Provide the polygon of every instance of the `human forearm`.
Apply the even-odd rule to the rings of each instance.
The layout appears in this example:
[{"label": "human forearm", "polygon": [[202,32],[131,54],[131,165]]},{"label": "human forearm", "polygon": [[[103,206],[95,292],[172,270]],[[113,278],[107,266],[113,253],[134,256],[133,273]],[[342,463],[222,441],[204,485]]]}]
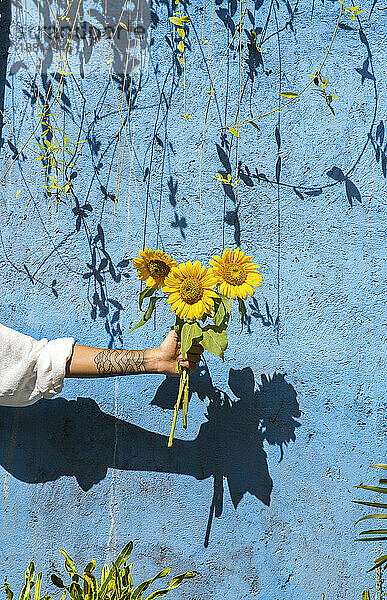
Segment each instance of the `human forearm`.
[{"label": "human forearm", "polygon": [[75,345],[72,355],[67,364],[66,375],[68,377],[86,378],[131,375],[143,373],[160,373],[161,364],[157,354],[156,349],[140,350],[127,350],[105,349],[92,348],[87,346]]},{"label": "human forearm", "polygon": [[188,368],[192,372],[199,361],[203,348],[195,342],[184,359],[181,353],[181,346],[176,333],[172,330],[157,348],[142,350],[131,350],[101,349],[78,345],[74,346],[72,355],[67,363],[66,372],[66,377],[88,378],[143,374],[162,374],[175,377],[178,373],[177,362],[182,367]]}]

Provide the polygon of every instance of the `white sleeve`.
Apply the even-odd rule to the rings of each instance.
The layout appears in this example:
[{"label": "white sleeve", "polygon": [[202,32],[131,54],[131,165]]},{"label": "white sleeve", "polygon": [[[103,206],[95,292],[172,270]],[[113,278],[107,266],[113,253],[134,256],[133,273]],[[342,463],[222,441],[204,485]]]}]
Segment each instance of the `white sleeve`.
[{"label": "white sleeve", "polygon": [[34,403],[42,397],[50,399],[62,390],[66,364],[71,355],[74,343],[74,338],[63,338],[50,341],[44,339],[37,341],[31,337],[22,334],[0,324],[0,405],[7,406],[27,406]]}]

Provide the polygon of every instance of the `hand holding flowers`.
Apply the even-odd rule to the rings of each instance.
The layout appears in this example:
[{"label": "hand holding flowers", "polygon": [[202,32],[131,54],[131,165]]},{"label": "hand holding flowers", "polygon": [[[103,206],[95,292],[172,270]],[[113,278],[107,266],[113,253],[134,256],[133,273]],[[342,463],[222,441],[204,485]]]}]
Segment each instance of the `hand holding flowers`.
[{"label": "hand holding flowers", "polygon": [[[231,299],[238,301],[242,329],[246,312],[244,300],[255,293],[254,287],[261,286],[263,280],[258,265],[252,262],[252,257],[247,256],[239,248],[225,250],[221,256],[215,255],[209,262],[210,268],[202,267],[200,261],[182,263],[178,265],[176,261],[162,251],[145,248],[133,261],[138,273],[139,280],[146,281],[146,286],[139,296],[139,306],[141,311],[145,300],[149,297],[149,304],[140,321],[131,331],[143,325],[150,319],[157,302],[165,297],[176,317],[174,328],[181,341],[181,352],[183,360],[187,360],[187,354],[193,345],[200,344],[205,350],[222,358],[228,345],[227,332],[231,309]],[[180,377],[179,390],[168,445],[172,445],[174,432],[181,401],[183,405],[183,427],[187,428],[187,419],[189,395],[189,368],[177,366]],[[166,296],[157,295],[160,288]]]}]

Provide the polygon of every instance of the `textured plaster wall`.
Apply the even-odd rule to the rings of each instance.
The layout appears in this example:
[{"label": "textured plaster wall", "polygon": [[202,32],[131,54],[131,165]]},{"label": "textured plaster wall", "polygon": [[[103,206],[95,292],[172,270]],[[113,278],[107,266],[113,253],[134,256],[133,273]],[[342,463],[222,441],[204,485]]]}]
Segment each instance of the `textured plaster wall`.
[{"label": "textured plaster wall", "polygon": [[[134,256],[145,239],[152,248],[159,244],[181,261],[189,256],[206,262],[213,253],[237,243],[260,263],[265,283],[248,309],[249,325],[241,335],[237,317],[232,319],[229,349],[224,363],[211,356],[194,380],[187,432],[178,427],[175,445],[169,452],[165,446],[172,416],[173,390],[158,376],[96,381],[67,381],[59,398],[19,410],[0,408],[1,515],[0,520],[0,575],[17,588],[30,557],[45,574],[62,571],[62,546],[82,565],[94,555],[100,564],[113,556],[128,539],[135,540],[135,575],[139,578],[170,564],[176,572],[194,568],[199,576],[170,596],[183,599],[213,600],[318,600],[324,591],[327,600],[355,600],[372,580],[366,572],[374,555],[374,546],[354,544],[361,508],[349,502],[358,495],[352,486],[375,477],[369,463],[386,460],[385,333],[385,141],[382,128],[386,74],[384,11],[367,0],[360,23],[345,17],[323,71],[336,95],[334,117],[321,97],[310,93],[282,111],[259,121],[260,131],[244,126],[239,149],[243,179],[238,188],[238,200],[211,177],[217,172],[235,174],[235,138],[229,165],[226,145],[221,149],[222,127],[235,123],[238,94],[238,54],[231,51],[216,85],[216,95],[209,113],[202,163],[202,220],[198,194],[200,143],[209,86],[209,48],[200,44],[202,7],[196,1],[186,7],[192,21],[187,54],[187,112],[192,115],[187,123],[180,116],[183,101],[178,70],[164,37],[170,30],[165,3],[152,7],[159,20],[149,36],[154,40],[142,54],[142,84],[132,109],[117,212],[113,220],[119,117],[113,91],[100,55],[95,49],[84,77],[67,78],[61,124],[76,137],[84,108],[81,139],[88,140],[76,164],[76,192],[79,202],[59,206],[43,194],[40,168],[27,148],[1,183],[0,321],[37,338],[73,335],[81,343],[99,346],[151,347],[161,342],[171,323],[168,310],[161,307],[154,322],[130,335],[128,331],[138,317],[136,297],[139,287],[134,270],[123,261]],[[261,114],[277,106],[279,91],[299,90],[323,58],[335,27],[339,3],[300,3],[297,15],[289,4],[264,1],[250,7],[257,27],[267,26],[264,65],[256,64],[253,83],[247,82],[241,115]],[[28,96],[34,72],[23,67],[10,74],[14,59],[8,61],[1,163],[2,174],[33,128],[37,109]],[[237,5],[215,2],[213,58],[216,69],[231,37],[226,23],[237,23]],[[243,33],[243,84],[248,73],[246,37]],[[210,39],[212,6],[207,7],[205,36]]]}]

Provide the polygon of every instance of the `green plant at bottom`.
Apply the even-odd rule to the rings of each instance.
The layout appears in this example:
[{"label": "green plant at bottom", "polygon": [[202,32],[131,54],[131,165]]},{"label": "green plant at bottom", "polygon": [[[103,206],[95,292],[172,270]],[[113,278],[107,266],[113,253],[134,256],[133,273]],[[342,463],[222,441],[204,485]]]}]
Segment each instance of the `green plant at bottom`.
[{"label": "green plant at bottom", "polygon": [[[42,572],[39,572],[35,581],[35,565],[31,561],[25,573],[25,582],[23,587],[21,591],[19,600],[52,600],[51,596],[46,595],[41,597]],[[7,600],[13,600],[14,595],[10,588],[8,583],[5,581],[4,586],[6,593]],[[34,586],[36,588],[33,590]],[[32,589],[34,593],[32,594]]]},{"label": "green plant at bottom", "polygon": [[[375,529],[368,529],[359,533],[359,536],[356,541],[372,541],[376,542],[387,541],[387,529],[382,527]],[[362,484],[356,487],[356,488],[370,491],[382,495],[380,499],[383,499],[383,495],[387,493],[387,479],[381,478],[378,486],[370,485],[366,485]],[[362,505],[368,506],[379,509],[387,510],[387,503],[380,502],[355,500],[352,502]],[[367,515],[360,518],[356,523],[357,523],[367,520],[382,519],[387,519],[387,512],[378,512],[378,513]],[[387,569],[387,555],[383,555],[374,560],[374,565],[371,570],[382,568]],[[370,466],[387,471],[387,464],[378,463]]]},{"label": "green plant at bottom", "polygon": [[[133,548],[133,542],[128,542],[110,568],[105,564],[102,571],[99,583],[93,572],[96,567],[95,558],[87,564],[81,576],[77,571],[74,561],[65,550],[59,550],[65,557],[64,567],[71,579],[71,583],[67,585],[55,574],[51,575],[51,581],[57,587],[63,590],[62,600],[66,599],[68,594],[72,600],[152,600],[164,596],[181,585],[184,580],[194,577],[195,573],[191,571],[175,576],[165,588],[154,591],[144,599],[144,593],[156,580],[163,579],[169,575],[171,568],[167,568],[161,571],[153,577],[144,581],[135,587],[131,573],[133,563],[127,564],[128,560]],[[52,600],[51,596],[40,596],[42,574],[40,571],[35,582],[35,564],[31,562],[25,574],[25,583],[20,595],[20,600]],[[13,600],[13,593],[6,581],[4,585],[6,592],[7,600]]]}]

